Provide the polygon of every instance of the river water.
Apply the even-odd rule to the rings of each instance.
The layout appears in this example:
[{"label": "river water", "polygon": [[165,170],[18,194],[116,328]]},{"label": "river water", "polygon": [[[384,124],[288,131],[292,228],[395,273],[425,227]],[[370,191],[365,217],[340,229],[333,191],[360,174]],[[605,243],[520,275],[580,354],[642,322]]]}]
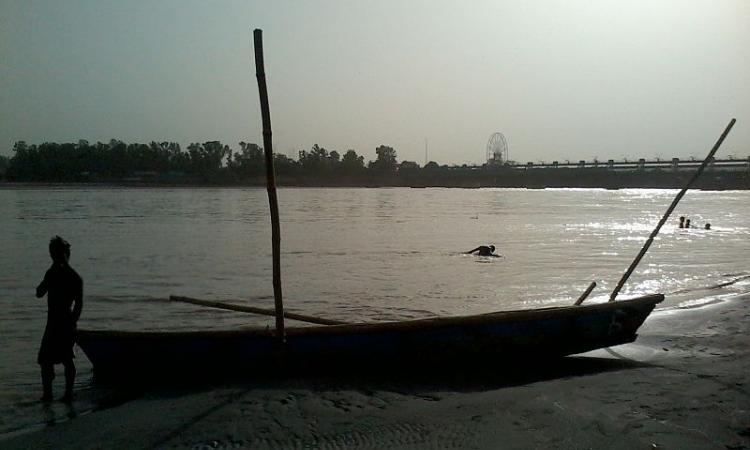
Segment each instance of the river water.
[{"label": "river water", "polygon": [[[588,301],[605,301],[678,191],[674,190],[524,189],[285,189],[279,189],[282,239],[282,278],[285,306],[291,311],[351,321],[381,321],[572,304],[592,280],[599,284]],[[57,233],[72,244],[71,264],[85,281],[85,302],[79,328],[147,330],[223,329],[247,325],[273,326],[273,319],[168,302],[169,294],[272,308],[270,225],[267,196],[264,189],[39,188],[35,189],[0,189],[0,225],[3,255],[0,259],[0,296],[4,307],[0,327],[0,433],[61,419],[90,410],[103,394],[91,385],[91,367],[78,349],[78,400],[72,407],[39,405],[40,386],[36,355],[44,326],[47,302],[33,297],[48,265],[47,242]],[[621,298],[659,291],[668,295],[660,309],[692,308],[750,292],[750,191],[688,192],[621,293]],[[503,258],[479,258],[461,253],[483,244],[494,244]],[[686,215],[700,229],[677,229],[677,216]],[[61,395],[62,375],[59,367],[56,388]],[[710,231],[701,229],[706,221],[713,225]]]}]

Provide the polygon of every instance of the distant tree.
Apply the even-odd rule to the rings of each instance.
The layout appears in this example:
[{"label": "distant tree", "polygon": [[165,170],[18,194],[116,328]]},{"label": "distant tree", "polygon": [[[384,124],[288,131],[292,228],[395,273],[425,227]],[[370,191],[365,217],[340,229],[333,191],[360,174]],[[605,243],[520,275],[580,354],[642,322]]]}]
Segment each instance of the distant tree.
[{"label": "distant tree", "polygon": [[419,171],[420,167],[418,163],[411,161],[403,161],[399,164],[398,169],[399,173],[414,173]]},{"label": "distant tree", "polygon": [[163,142],[158,145],[165,151],[168,156],[169,166],[169,170],[172,172],[184,173],[188,170],[189,158],[187,154],[183,152],[179,143],[171,142]]},{"label": "distant tree", "polygon": [[396,171],[397,167],[397,155],[395,150],[392,147],[381,145],[376,148],[377,159],[370,163],[370,168],[376,171],[381,172],[392,173]]},{"label": "distant tree", "polygon": [[[303,150],[299,152],[299,164],[303,171],[308,175],[316,176],[317,175],[327,175],[331,173],[334,167],[334,162],[326,149],[315,143],[309,152]],[[335,163],[338,163],[339,154],[336,151],[336,159]]]},{"label": "distant tree", "polygon": [[188,146],[188,152],[190,159],[190,171],[194,174],[207,176],[212,175],[216,175],[222,167],[224,160],[229,153],[229,147],[218,141],[209,141],[202,144],[193,143]]},{"label": "distant tree", "polygon": [[293,175],[298,172],[299,166],[297,162],[291,158],[283,154],[275,153],[274,156],[274,167],[277,174],[284,175]]},{"label": "distant tree", "polygon": [[247,143],[243,141],[239,143],[240,147],[240,152],[233,155],[229,155],[227,164],[231,171],[242,177],[257,175],[264,173],[265,162],[263,149],[258,144],[252,143]]},{"label": "distant tree", "polygon": [[160,143],[152,142],[148,144],[149,159],[151,160],[151,164],[147,170],[150,170],[162,173],[172,171],[176,171],[176,169],[173,165],[173,149],[176,145],[179,153],[179,144],[164,142]]},{"label": "distant tree", "polygon": [[153,170],[156,165],[156,155],[147,144],[137,144],[128,144],[126,151],[128,155],[130,168],[133,172],[138,171],[146,171]]},{"label": "distant tree", "polygon": [[30,149],[24,140],[15,142],[12,150],[14,154],[11,158],[9,166],[6,172],[6,177],[10,180],[26,180],[30,171],[30,166],[33,162],[30,153]]},{"label": "distant tree", "polygon": [[355,150],[349,148],[344,155],[341,161],[341,169],[343,173],[351,175],[359,174],[363,172],[365,168],[364,163],[364,156],[358,156]]},{"label": "distant tree", "polygon": [[219,141],[208,141],[203,144],[205,155],[209,162],[212,169],[217,169],[223,167],[230,150],[228,146],[223,144]]},{"label": "distant tree", "polygon": [[119,178],[127,176],[132,173],[132,169],[127,151],[127,145],[122,141],[115,139],[111,139],[108,145],[107,151],[105,153],[106,157],[103,166],[107,168],[107,173],[110,177]]},{"label": "distant tree", "polygon": [[14,155],[11,159],[6,176],[10,179],[22,181],[65,181],[100,180],[119,180],[133,175],[140,171],[161,173],[172,172],[204,171],[216,165],[215,160],[229,150],[217,143],[208,143],[201,145],[193,152],[194,160],[187,154],[181,151],[179,144],[169,142],[142,144],[137,143],[127,144],[115,138],[106,143],[98,142],[93,145],[85,140],[80,140],[76,143],[46,143],[30,146],[21,140],[14,145]]},{"label": "distant tree", "polygon": [[10,158],[2,155],[0,155],[0,178],[4,178],[10,164]]},{"label": "distant tree", "polygon": [[75,181],[86,167],[85,151],[73,143],[59,144],[46,142],[38,146],[27,146],[25,142],[18,142],[14,147],[15,156],[11,159],[8,175],[10,179],[30,181]]},{"label": "distant tree", "polygon": [[18,141],[14,143],[13,150],[16,154],[21,154],[29,150],[29,147],[25,141]]},{"label": "distant tree", "polygon": [[424,170],[425,170],[429,172],[433,172],[439,170],[440,166],[434,161],[430,161],[424,166]]}]

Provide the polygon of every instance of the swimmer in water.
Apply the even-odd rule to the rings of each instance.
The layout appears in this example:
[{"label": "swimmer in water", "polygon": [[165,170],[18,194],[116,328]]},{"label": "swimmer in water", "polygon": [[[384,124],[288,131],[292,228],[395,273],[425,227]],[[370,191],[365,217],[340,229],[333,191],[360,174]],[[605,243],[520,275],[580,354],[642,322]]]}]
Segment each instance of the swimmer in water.
[{"label": "swimmer in water", "polygon": [[472,250],[465,252],[467,254],[472,254],[477,251],[477,256],[500,257],[500,255],[494,254],[495,248],[493,244],[488,246],[480,246]]}]

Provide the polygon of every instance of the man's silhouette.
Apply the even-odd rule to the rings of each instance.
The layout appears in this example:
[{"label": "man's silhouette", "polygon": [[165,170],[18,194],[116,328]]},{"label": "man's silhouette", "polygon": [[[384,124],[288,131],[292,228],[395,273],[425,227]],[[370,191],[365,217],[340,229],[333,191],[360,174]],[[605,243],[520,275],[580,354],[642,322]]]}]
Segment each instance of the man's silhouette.
[{"label": "man's silhouette", "polygon": [[52,401],[52,382],[55,377],[54,364],[63,363],[65,371],[65,393],[61,400],[65,402],[72,401],[76,370],[73,360],[73,346],[75,342],[76,326],[82,310],[83,282],[80,276],[69,266],[70,245],[59,236],[55,236],[49,243],[49,251],[52,262],[51,267],[47,270],[43,280],[36,289],[36,297],[40,298],[47,294],[47,302],[48,306],[47,321],[38,356],[38,363],[41,367],[41,372],[43,387],[43,401]]}]

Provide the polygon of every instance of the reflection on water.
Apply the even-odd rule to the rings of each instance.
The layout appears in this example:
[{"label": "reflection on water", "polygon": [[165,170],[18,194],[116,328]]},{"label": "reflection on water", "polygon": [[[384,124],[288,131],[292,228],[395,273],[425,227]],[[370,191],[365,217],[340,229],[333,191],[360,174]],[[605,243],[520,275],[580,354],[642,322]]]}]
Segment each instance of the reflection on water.
[{"label": "reflection on water", "polygon": [[[282,281],[288,310],[349,321],[381,321],[571,304],[593,280],[599,284],[587,302],[605,301],[677,192],[672,190],[515,189],[279,189],[282,236]],[[265,308],[272,308],[270,225],[266,194],[264,189],[30,189],[0,191],[0,217],[5,257],[0,259],[0,293],[7,307],[0,319],[0,361],[0,405],[0,426],[0,432],[23,422],[42,421],[36,408],[38,374],[34,359],[44,326],[45,304],[32,295],[48,264],[47,241],[57,233],[72,243],[72,264],[85,279],[85,303],[81,327],[139,330],[229,328],[251,325],[272,325],[273,319],[168,302],[169,294],[235,302]],[[661,291],[669,295],[661,308],[691,307],[749,291],[748,273],[750,192],[689,192],[621,293],[622,297]],[[79,355],[79,389],[83,404],[100,394],[86,389],[88,363]],[[485,259],[460,254],[478,245],[494,244],[502,258]],[[680,214],[690,218],[697,227],[710,221],[713,230],[675,228]]]}]

